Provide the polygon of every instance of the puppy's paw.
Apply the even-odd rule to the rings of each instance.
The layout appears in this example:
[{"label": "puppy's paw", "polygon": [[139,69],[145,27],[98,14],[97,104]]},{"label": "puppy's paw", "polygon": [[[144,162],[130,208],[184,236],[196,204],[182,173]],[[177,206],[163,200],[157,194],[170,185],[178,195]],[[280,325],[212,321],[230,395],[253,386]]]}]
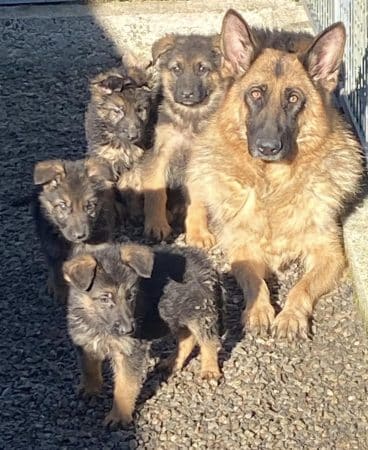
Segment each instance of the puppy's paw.
[{"label": "puppy's paw", "polygon": [[166,219],[167,218],[157,219],[153,221],[147,221],[146,219],[144,231],[146,236],[151,237],[159,241],[164,240],[172,233],[172,230]]},{"label": "puppy's paw", "polygon": [[201,229],[203,230],[198,230],[190,232],[187,232],[186,237],[186,241],[187,245],[196,247],[201,248],[207,248],[207,249],[212,247],[216,244],[216,240],[215,236],[206,229]]},{"label": "puppy's paw", "polygon": [[176,352],[174,352],[174,353],[163,359],[159,361],[157,365],[157,369],[160,371],[165,372],[172,373],[181,369],[183,367],[178,367],[177,363],[176,362]]},{"label": "puppy's paw", "polygon": [[291,341],[297,338],[307,339],[309,330],[308,316],[302,312],[295,309],[288,309],[286,308],[280,312],[274,321],[272,327],[272,335],[277,338],[285,338]]},{"label": "puppy's paw", "polygon": [[126,426],[127,425],[131,424],[133,420],[133,418],[131,414],[121,414],[114,408],[112,408],[112,409],[107,415],[104,420],[104,426],[109,427],[116,427],[120,425]]},{"label": "puppy's paw", "polygon": [[209,368],[203,368],[200,373],[200,375],[201,379],[208,380],[219,380],[222,376],[222,375],[219,368],[216,366]]},{"label": "puppy's paw", "polygon": [[251,308],[244,311],[242,319],[245,331],[257,335],[265,335],[269,332],[272,323],[274,319],[275,313],[274,309],[271,304],[266,303],[261,306],[252,306]]},{"label": "puppy's paw", "polygon": [[81,381],[77,388],[78,395],[82,396],[83,397],[89,397],[98,395],[101,392],[102,388],[102,380],[95,380],[92,382],[85,382]]}]

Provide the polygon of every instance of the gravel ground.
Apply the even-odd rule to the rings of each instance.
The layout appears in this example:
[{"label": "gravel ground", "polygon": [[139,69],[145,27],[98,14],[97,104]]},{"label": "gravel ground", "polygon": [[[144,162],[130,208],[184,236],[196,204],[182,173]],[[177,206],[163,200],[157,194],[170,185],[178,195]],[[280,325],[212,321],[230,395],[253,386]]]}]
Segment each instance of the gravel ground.
[{"label": "gravel ground", "polygon": [[[119,58],[113,46],[91,19],[49,19],[46,34],[42,20],[1,20],[0,67],[1,98],[0,123],[2,176],[1,181],[1,240],[3,260],[0,285],[1,293],[1,366],[0,449],[11,449],[190,449],[345,449],[367,450],[368,446],[367,364],[368,360],[367,343],[362,324],[356,312],[350,280],[342,281],[340,287],[318,304],[313,325],[314,338],[306,342],[289,343],[240,335],[238,322],[242,305],[242,296],[233,279],[225,273],[228,269],[219,251],[212,251],[213,260],[223,273],[228,294],[227,324],[232,331],[226,337],[221,357],[225,378],[219,383],[198,381],[199,361],[194,358],[183,371],[166,381],[152,369],[158,356],[167,353],[173,345],[169,338],[152,347],[151,369],[140,398],[134,426],[126,430],[107,431],[103,428],[102,421],[111,404],[111,379],[101,397],[87,401],[77,397],[75,392],[78,376],[75,353],[67,335],[63,308],[47,296],[45,268],[27,207],[13,207],[12,202],[29,193],[32,185],[32,169],[34,162],[45,158],[82,156],[85,146],[83,123],[87,95],[87,78],[103,68],[115,66]],[[298,276],[298,267],[294,265],[274,279],[275,300],[283,301],[285,294]]]}]

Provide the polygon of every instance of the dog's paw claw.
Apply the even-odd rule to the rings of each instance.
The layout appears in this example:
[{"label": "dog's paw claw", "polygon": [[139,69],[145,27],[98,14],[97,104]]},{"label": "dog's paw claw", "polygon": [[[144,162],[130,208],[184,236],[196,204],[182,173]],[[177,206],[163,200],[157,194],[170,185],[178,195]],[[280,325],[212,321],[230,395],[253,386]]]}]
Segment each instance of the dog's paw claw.
[{"label": "dog's paw claw", "polygon": [[186,243],[190,246],[192,246],[200,248],[209,248],[213,247],[216,243],[216,239],[214,235],[207,230],[202,230],[195,233],[187,233],[186,238]]},{"label": "dog's paw claw", "polygon": [[132,423],[133,419],[132,415],[121,415],[113,409],[107,414],[105,418],[103,423],[105,427],[116,427],[121,425],[126,426]]},{"label": "dog's paw claw", "polygon": [[146,223],[145,226],[145,235],[148,237],[152,237],[157,240],[159,241],[164,240],[172,233],[172,229],[169,224],[165,221],[162,221],[158,223]]},{"label": "dog's paw claw", "polygon": [[263,336],[267,335],[270,329],[275,316],[275,312],[271,304],[267,304],[262,307],[252,308],[248,310],[246,309],[243,314],[243,319],[244,327],[245,331],[255,335],[259,335]]},{"label": "dog's paw claw", "polygon": [[204,380],[218,380],[223,376],[218,368],[214,368],[212,369],[207,369],[201,370],[200,377]]},{"label": "dog's paw claw", "polygon": [[292,341],[297,338],[308,339],[309,324],[308,323],[308,317],[304,314],[298,311],[293,311],[284,309],[284,310],[280,312],[274,321],[272,328],[272,334],[275,338],[282,339],[286,339]]}]

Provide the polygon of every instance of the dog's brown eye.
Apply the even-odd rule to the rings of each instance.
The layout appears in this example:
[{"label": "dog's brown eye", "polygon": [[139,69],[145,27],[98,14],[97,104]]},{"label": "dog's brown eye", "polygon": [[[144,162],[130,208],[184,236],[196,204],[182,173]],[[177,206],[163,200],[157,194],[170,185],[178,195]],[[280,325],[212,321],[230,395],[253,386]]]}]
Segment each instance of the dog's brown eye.
[{"label": "dog's brown eye", "polygon": [[294,93],[290,95],[289,95],[288,99],[289,103],[296,103],[299,99],[299,97]]},{"label": "dog's brown eye", "polygon": [[257,88],[258,89],[253,89],[250,93],[251,96],[253,100],[257,100],[261,99],[262,95],[263,95],[261,90]]},{"label": "dog's brown eye", "polygon": [[113,301],[113,296],[111,292],[108,293],[105,293],[100,296],[99,299],[102,303],[107,304]]},{"label": "dog's brown eye", "polygon": [[114,108],[113,110],[115,114],[117,114],[122,117],[124,117],[125,113],[124,109],[122,108]]},{"label": "dog's brown eye", "polygon": [[204,74],[209,72],[209,68],[201,64],[200,64],[198,68],[198,70],[200,74]]},{"label": "dog's brown eye", "polygon": [[56,209],[57,208],[63,211],[66,210],[67,206],[65,202],[60,202],[56,205]]},{"label": "dog's brown eye", "polygon": [[147,108],[142,106],[139,106],[137,109],[137,113],[141,114],[145,112],[146,112]]},{"label": "dog's brown eye", "polygon": [[176,74],[177,74],[181,72],[181,68],[180,66],[176,64],[177,65],[172,66],[171,71]]},{"label": "dog's brown eye", "polygon": [[85,208],[87,212],[87,213],[92,214],[94,213],[96,207],[96,203],[94,201],[90,201],[86,204]]}]

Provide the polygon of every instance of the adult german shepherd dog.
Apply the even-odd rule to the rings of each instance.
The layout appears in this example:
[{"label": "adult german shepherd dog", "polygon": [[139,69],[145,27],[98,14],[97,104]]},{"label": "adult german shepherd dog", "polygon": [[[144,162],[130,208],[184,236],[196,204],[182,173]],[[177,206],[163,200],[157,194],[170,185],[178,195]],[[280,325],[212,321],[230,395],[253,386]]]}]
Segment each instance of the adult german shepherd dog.
[{"label": "adult german shepherd dog", "polygon": [[[236,79],[222,105],[213,117],[208,127],[196,140],[189,164],[187,189],[193,205],[204,204],[212,221],[215,236],[228,255],[233,273],[245,294],[247,302],[242,321],[248,330],[256,333],[271,330],[275,336],[291,339],[308,336],[308,320],[319,297],[331,290],[340,277],[345,264],[340,225],[340,217],[346,202],[358,192],[362,168],[361,150],[357,141],[331,103],[331,93],[336,88],[346,37],[343,23],[335,23],[318,35],[306,51],[299,53],[291,53],[269,48],[260,50],[250,28],[236,12],[229,10],[225,17],[221,36],[226,65]],[[304,275],[290,291],[283,309],[276,318],[265,279],[272,270],[294,259],[300,259],[305,269]],[[201,246],[209,241],[204,210],[189,208],[187,220],[187,242]]]}]

